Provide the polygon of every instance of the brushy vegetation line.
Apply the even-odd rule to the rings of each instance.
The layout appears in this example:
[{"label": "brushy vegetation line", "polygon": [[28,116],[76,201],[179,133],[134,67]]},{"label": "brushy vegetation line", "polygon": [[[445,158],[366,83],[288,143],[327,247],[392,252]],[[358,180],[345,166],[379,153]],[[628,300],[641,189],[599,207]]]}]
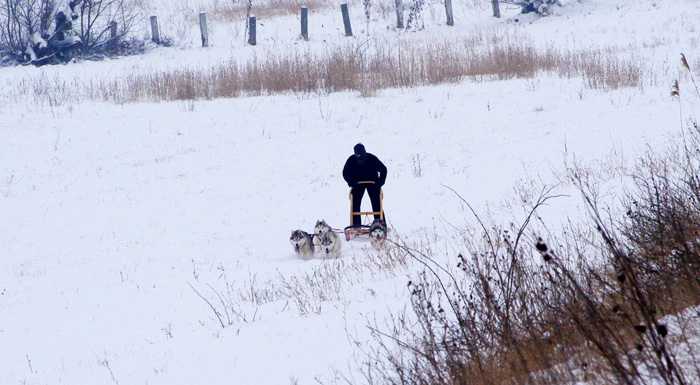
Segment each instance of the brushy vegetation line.
[{"label": "brushy vegetation line", "polygon": [[[477,216],[477,226],[464,232],[468,235],[453,271],[435,262],[435,255],[419,248],[402,247],[426,266],[425,272],[409,282],[413,314],[399,314],[389,330],[371,325],[380,347],[372,352],[364,367],[368,384],[571,384],[700,384],[700,185],[700,127],[692,116],[681,138],[662,153],[650,152],[639,161],[632,174],[634,184],[617,210],[602,204],[599,194],[603,170],[614,170],[609,163],[592,167],[570,164],[561,181],[579,191],[593,220],[589,226],[567,228],[560,236],[532,231],[530,222],[537,222],[537,209],[553,197],[553,189],[542,189],[522,225],[504,227],[487,223]],[[683,96],[676,87],[672,96]],[[700,96],[697,87],[692,97]],[[683,66],[689,69],[684,57]]]},{"label": "brushy vegetation line", "polygon": [[[74,79],[69,87],[73,90],[70,102],[85,100],[96,100],[120,104],[135,102],[210,99],[290,93],[305,95],[312,95],[343,91],[356,91],[365,96],[375,95],[378,90],[455,82],[464,80],[483,81],[533,77],[542,72],[553,72],[567,78],[578,77],[585,79],[587,87],[606,90],[624,87],[643,87],[643,78],[655,78],[645,73],[646,69],[638,62],[620,59],[615,51],[565,52],[552,48],[539,50],[532,47],[532,43],[521,36],[478,35],[469,38],[451,41],[429,41],[421,43],[403,41],[399,43],[366,42],[337,48],[321,54],[303,53],[291,53],[281,56],[255,57],[243,63],[233,61],[206,69],[180,69],[129,74],[111,80],[93,79]],[[30,95],[40,100],[51,95],[51,89],[65,87],[65,81],[48,79],[35,82],[49,89],[30,91],[37,87],[26,87]]]},{"label": "brushy vegetation line", "polygon": [[307,53],[293,53],[283,56],[262,59],[254,58],[245,63],[232,62],[209,69],[185,69],[133,75],[105,83],[100,82],[88,91],[87,98],[119,103],[146,101],[166,101],[266,95],[285,93],[320,94],[343,91],[358,91],[364,96],[374,95],[379,89],[409,87],[461,81],[466,78],[484,80],[534,77],[540,71],[555,71],[565,77],[584,77],[589,87],[599,89],[611,89],[640,86],[643,70],[638,63],[620,61],[612,54],[597,52],[578,54],[564,53],[551,49],[543,52],[530,48],[529,43],[518,39],[499,40],[493,43],[485,37],[458,42],[429,42],[420,48],[405,42],[396,46],[382,44],[375,47],[342,47],[322,55]]}]

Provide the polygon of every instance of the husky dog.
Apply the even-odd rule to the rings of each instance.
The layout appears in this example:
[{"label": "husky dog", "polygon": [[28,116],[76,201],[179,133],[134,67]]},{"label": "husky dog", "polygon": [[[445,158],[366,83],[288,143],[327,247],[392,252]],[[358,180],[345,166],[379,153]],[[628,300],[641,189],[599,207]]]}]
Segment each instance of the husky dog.
[{"label": "husky dog", "polygon": [[325,220],[318,220],[314,228],[314,231],[316,235],[321,235],[327,232],[331,232],[332,231],[331,227],[327,224]]},{"label": "husky dog", "polygon": [[379,250],[384,247],[386,242],[387,230],[386,226],[383,220],[375,219],[371,225],[369,232],[369,236],[370,242],[373,248]]},{"label": "husky dog", "polygon": [[301,230],[294,230],[290,237],[290,242],[294,248],[295,252],[299,256],[303,259],[306,259],[313,256],[314,252],[314,245],[312,240],[312,236],[306,232]]},{"label": "husky dog", "polygon": [[330,231],[325,233],[320,236],[320,245],[321,251],[326,258],[336,258],[339,256],[341,249],[341,243],[340,238],[334,231]]},{"label": "husky dog", "polygon": [[323,220],[317,220],[314,230],[313,241],[317,251],[321,251],[321,239],[322,235],[328,232],[332,232],[331,227]]}]

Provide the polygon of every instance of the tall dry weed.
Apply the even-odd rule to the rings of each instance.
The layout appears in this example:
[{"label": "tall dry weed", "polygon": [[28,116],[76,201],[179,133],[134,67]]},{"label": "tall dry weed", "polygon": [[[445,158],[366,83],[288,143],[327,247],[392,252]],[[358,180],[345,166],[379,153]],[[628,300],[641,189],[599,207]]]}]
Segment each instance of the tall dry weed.
[{"label": "tall dry weed", "polygon": [[[404,41],[395,45],[379,44],[369,47],[345,47],[332,49],[322,55],[308,53],[291,53],[281,56],[255,57],[244,63],[232,62],[217,66],[208,71],[187,69],[139,75],[115,80],[102,87],[117,87],[121,84],[128,89],[147,90],[149,100],[178,100],[184,97],[191,98],[233,97],[244,95],[265,95],[290,92],[316,92],[321,93],[351,91],[372,94],[381,89],[458,82],[466,78],[481,80],[520,78],[532,78],[541,72],[556,71],[567,76],[582,76],[590,88],[613,89],[640,85],[642,69],[630,62],[618,60],[615,56],[587,55],[574,55],[552,50],[539,51],[531,47],[525,40],[502,40],[498,45],[457,45],[452,42],[430,41],[424,46],[416,46]],[[143,96],[141,91],[128,98],[138,102]]]},{"label": "tall dry weed", "polygon": [[[475,81],[502,80],[516,78],[533,78],[544,72],[552,72],[566,78],[577,77],[584,79],[586,87],[608,91],[623,87],[643,87],[645,78],[650,78],[649,69],[614,50],[587,52],[568,52],[552,48],[534,49],[532,41],[520,36],[491,34],[478,34],[465,39],[439,40],[429,39],[418,43],[410,39],[399,39],[393,42],[371,39],[329,49],[325,52],[295,51],[279,55],[254,56],[244,61],[233,60],[206,68],[184,68],[135,72],[109,79],[75,79],[72,96],[75,102],[83,100],[98,100],[117,103],[251,96],[291,93],[304,95],[354,91],[364,96],[374,96],[381,89],[410,87],[459,82],[468,79]],[[23,92],[39,95],[60,87],[60,79],[36,82],[40,89],[28,89]]]},{"label": "tall dry weed", "polygon": [[[578,189],[592,218],[587,226],[571,226],[562,231],[539,236],[528,225],[538,217],[537,209],[553,197],[551,188],[527,193],[536,202],[520,225],[500,226],[480,218],[466,200],[464,204],[475,214],[475,227],[464,229],[464,251],[456,257],[455,270],[440,262],[433,251],[403,245],[408,254],[425,265],[425,270],[410,281],[412,313],[397,314],[388,329],[369,324],[378,344],[364,367],[367,383],[456,384],[694,384],[700,382],[700,353],[697,342],[700,335],[697,307],[700,301],[700,127],[691,116],[681,138],[662,153],[651,151],[639,160],[631,176],[633,182],[616,210],[600,200],[601,171],[609,167],[588,168],[573,164],[562,182]],[[676,85],[675,97],[684,95]],[[539,229],[550,228],[543,222]]]}]

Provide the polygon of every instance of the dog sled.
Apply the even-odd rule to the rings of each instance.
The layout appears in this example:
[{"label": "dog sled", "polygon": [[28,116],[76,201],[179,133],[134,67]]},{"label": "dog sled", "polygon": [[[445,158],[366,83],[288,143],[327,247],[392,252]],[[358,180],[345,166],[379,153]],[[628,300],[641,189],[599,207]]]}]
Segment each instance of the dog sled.
[{"label": "dog sled", "polygon": [[[353,225],[355,215],[366,216],[370,216],[379,215],[383,225],[384,221],[383,198],[383,192],[380,188],[379,201],[380,208],[378,212],[370,211],[372,212],[354,211],[353,210],[354,199],[351,188],[349,195],[350,205],[350,225],[344,228],[344,232],[346,240],[349,241],[354,238],[363,235],[367,235],[370,233],[371,225],[363,224],[357,225]],[[370,181],[362,181],[357,184],[373,184],[376,182]]]}]

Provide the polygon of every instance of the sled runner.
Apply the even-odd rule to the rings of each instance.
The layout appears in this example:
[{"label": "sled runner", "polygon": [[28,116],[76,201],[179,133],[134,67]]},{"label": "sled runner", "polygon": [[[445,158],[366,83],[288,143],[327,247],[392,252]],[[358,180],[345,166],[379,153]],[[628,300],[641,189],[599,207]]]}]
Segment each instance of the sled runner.
[{"label": "sled runner", "polygon": [[[379,215],[381,220],[384,221],[383,204],[383,192],[380,188],[379,203],[381,209],[377,212],[365,212],[359,211],[357,212],[353,211],[353,199],[352,188],[349,193],[350,207],[350,226],[345,227],[344,231],[346,240],[348,241],[358,236],[370,234],[370,225],[360,224],[362,225],[353,225],[354,215],[367,216]],[[376,182],[370,181],[362,181],[357,184],[373,184]]]}]

